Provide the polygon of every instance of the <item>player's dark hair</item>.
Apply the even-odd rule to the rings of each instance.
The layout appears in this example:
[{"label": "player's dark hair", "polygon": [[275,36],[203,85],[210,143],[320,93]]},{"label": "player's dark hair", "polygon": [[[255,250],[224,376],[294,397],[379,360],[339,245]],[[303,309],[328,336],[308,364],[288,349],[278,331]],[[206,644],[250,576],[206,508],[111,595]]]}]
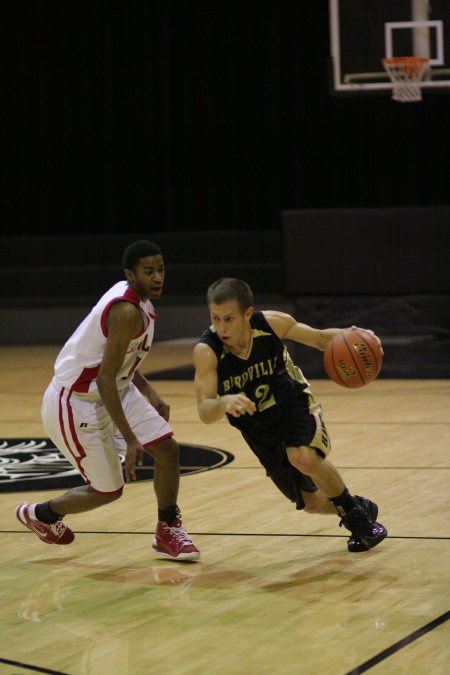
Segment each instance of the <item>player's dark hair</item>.
[{"label": "player's dark hair", "polygon": [[130,244],[125,250],[123,254],[122,263],[123,268],[135,272],[140,259],[148,256],[161,255],[161,251],[159,247],[152,242],[145,240],[139,240]]},{"label": "player's dark hair", "polygon": [[211,303],[220,304],[232,300],[236,300],[240,309],[244,312],[253,305],[253,293],[249,285],[240,279],[224,277],[212,283],[209,287],[207,293],[207,299],[208,307]]}]

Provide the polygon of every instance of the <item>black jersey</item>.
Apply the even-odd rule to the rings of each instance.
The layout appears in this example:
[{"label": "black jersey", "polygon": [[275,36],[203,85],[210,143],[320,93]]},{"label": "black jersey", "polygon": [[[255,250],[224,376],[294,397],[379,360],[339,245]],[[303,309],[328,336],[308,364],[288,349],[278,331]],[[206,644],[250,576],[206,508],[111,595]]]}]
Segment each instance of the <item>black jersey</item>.
[{"label": "black jersey", "polygon": [[251,336],[251,346],[247,357],[240,357],[230,352],[222,342],[213,328],[206,329],[200,338],[200,342],[205,343],[212,348],[218,359],[218,395],[243,393],[256,404],[256,412],[252,415],[245,414],[237,418],[227,414],[230,424],[240,429],[245,436],[262,439],[266,436],[272,437],[282,419],[284,407],[294,399],[298,399],[300,405],[307,408],[310,401],[308,383],[299,368],[293,364],[286,347],[274,332],[262,312],[255,312],[250,320]]}]

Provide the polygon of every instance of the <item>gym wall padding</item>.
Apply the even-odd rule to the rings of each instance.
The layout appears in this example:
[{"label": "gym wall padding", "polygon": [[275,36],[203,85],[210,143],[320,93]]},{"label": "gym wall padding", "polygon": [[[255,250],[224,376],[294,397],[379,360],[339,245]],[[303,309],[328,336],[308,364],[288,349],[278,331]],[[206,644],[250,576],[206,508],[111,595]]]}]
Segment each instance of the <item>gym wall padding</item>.
[{"label": "gym wall padding", "polygon": [[282,212],[284,247],[285,279],[285,293],[289,295],[321,294],[352,295],[371,294],[450,293],[450,207],[407,207],[403,208],[380,209],[292,210]]}]

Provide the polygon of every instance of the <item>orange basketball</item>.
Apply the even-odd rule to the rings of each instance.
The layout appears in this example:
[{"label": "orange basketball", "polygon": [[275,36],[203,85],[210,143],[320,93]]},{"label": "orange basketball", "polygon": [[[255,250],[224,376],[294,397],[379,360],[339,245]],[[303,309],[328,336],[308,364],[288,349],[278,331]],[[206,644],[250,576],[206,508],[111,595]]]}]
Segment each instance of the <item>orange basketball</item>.
[{"label": "orange basketball", "polygon": [[339,385],[351,388],[359,388],[373,381],[378,375],[381,369],[383,353],[377,339],[365,330],[359,329],[346,329],[334,336],[327,346],[324,356],[324,367],[329,377]]}]

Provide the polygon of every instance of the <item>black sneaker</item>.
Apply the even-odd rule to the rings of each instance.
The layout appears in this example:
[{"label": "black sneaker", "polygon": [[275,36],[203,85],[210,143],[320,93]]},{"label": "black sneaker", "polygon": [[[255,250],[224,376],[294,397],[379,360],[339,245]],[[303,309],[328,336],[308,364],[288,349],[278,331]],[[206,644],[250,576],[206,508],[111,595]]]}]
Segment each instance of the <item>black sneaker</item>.
[{"label": "black sneaker", "polygon": [[[366,498],[355,495],[354,498],[358,505],[364,510],[365,510],[369,517],[372,522],[375,522],[378,515],[378,508],[377,504]],[[350,552],[363,552],[370,549],[362,542],[360,538],[352,534],[347,543],[347,547]]]},{"label": "black sneaker", "polygon": [[365,546],[370,549],[379,544],[387,535],[387,531],[384,526],[376,522],[372,522],[367,512],[360,506],[356,506],[340,521],[340,526],[344,525],[354,536],[358,537]]}]

